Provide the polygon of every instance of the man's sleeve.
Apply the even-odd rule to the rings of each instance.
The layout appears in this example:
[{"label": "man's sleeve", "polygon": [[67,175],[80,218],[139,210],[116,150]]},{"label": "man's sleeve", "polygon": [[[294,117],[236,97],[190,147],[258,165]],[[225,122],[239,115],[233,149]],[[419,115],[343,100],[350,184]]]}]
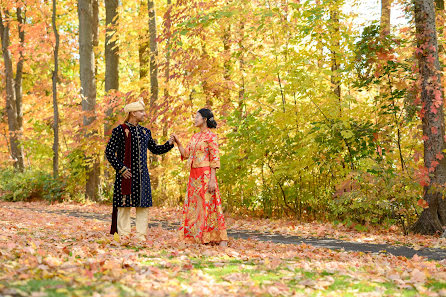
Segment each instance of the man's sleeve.
[{"label": "man's sleeve", "polygon": [[161,145],[158,145],[152,137],[151,135],[151,131],[149,129],[148,131],[148,148],[153,154],[160,155],[166,153],[171,150],[174,146],[174,144],[169,144],[168,140],[165,144]]}]

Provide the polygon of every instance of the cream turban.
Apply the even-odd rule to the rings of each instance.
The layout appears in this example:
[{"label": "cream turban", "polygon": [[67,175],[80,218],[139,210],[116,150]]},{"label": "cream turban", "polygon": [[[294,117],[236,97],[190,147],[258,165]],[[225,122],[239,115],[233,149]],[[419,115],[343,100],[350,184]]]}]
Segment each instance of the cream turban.
[{"label": "cream turban", "polygon": [[145,105],[143,101],[141,100],[139,100],[139,101],[128,104],[124,107],[124,112],[127,113],[134,111],[140,111],[145,109]]}]

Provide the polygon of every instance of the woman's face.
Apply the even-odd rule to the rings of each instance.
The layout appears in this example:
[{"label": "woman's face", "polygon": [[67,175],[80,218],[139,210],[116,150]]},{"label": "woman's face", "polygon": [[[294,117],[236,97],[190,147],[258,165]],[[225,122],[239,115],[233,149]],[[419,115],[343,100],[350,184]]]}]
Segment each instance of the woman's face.
[{"label": "woman's face", "polygon": [[201,127],[205,122],[205,118],[203,118],[201,114],[198,111],[195,116],[195,118],[194,123],[195,127]]}]

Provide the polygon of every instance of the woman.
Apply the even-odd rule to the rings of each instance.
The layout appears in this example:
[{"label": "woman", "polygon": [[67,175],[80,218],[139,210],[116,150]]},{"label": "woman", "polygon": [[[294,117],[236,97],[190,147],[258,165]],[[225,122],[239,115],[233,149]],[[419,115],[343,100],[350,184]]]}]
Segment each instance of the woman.
[{"label": "woman", "polygon": [[194,135],[185,149],[175,135],[175,140],[181,155],[182,160],[187,159],[190,172],[186,198],[184,203],[183,214],[183,221],[180,230],[180,237],[192,242],[206,243],[218,243],[222,246],[227,246],[228,239],[224,219],[216,176],[216,169],[220,167],[219,151],[218,148],[217,135],[209,130],[217,127],[217,123],[214,119],[212,112],[208,109],[200,109],[195,116],[195,126],[200,128],[200,132]]}]

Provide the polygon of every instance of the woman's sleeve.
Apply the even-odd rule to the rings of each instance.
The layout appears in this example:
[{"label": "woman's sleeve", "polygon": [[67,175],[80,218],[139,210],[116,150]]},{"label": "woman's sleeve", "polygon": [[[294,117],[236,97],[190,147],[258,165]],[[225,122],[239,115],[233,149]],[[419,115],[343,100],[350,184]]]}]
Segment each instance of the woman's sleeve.
[{"label": "woman's sleeve", "polygon": [[169,144],[168,140],[165,144],[161,145],[157,145],[157,144],[153,138],[152,138],[150,129],[145,131],[148,131],[148,148],[153,154],[160,155],[166,153],[171,150],[174,146],[174,144]]},{"label": "woman's sleeve", "polygon": [[212,134],[212,135],[209,141],[209,155],[210,167],[213,168],[220,168],[220,160],[218,144],[218,138],[216,134]]},{"label": "woman's sleeve", "polygon": [[105,155],[107,159],[115,170],[119,173],[122,173],[123,169],[125,169],[125,167],[117,158],[116,154],[118,150],[120,140],[122,140],[123,135],[118,131],[119,127],[113,129],[111,137],[106,147],[105,154]]}]

